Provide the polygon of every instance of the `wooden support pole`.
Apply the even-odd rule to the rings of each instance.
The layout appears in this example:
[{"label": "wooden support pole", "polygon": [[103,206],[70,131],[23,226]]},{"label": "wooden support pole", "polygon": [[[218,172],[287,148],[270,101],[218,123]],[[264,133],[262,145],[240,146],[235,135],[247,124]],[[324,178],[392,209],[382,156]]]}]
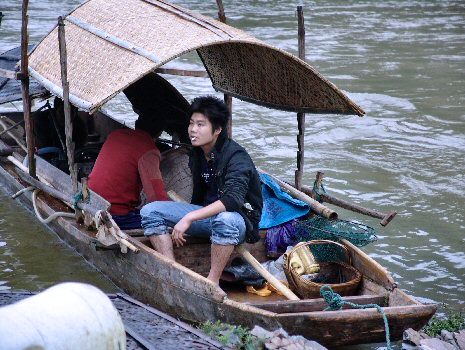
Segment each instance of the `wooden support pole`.
[{"label": "wooden support pole", "polygon": [[67,79],[67,57],[64,22],[61,16],[58,19],[58,36],[60,56],[61,74],[63,93],[63,98],[64,106],[63,104],[65,119],[65,127],[66,145],[69,169],[71,178],[72,180],[73,192],[76,193],[78,189],[77,168],[74,159],[74,150],[75,146],[73,140],[72,141],[73,129],[71,115],[71,110],[69,100],[69,83]]},{"label": "wooden support pole", "polygon": [[[232,138],[232,96],[228,95],[229,94],[224,94],[224,101],[229,111],[230,115],[230,117],[227,124],[228,136],[230,138]],[[223,23],[226,23],[226,17],[222,0],[216,0],[218,8],[218,16],[219,20]]]},{"label": "wooden support pole", "polygon": [[[297,114],[298,130],[297,143],[298,147],[297,156],[297,169],[295,172],[295,187],[300,191],[302,184],[303,171],[304,165],[304,152],[305,144],[304,140],[305,136],[305,113],[299,112]],[[303,11],[302,6],[297,6],[298,26],[298,54],[300,59],[305,60],[305,32]]]},{"label": "wooden support pole", "polygon": [[29,173],[32,177],[36,177],[36,164],[34,156],[35,150],[34,130],[33,121],[31,117],[31,102],[29,92],[28,58],[28,17],[27,13],[28,9],[28,0],[23,0],[22,7],[22,16],[21,39],[21,73],[22,77],[21,82],[21,86],[23,105],[23,111],[25,123],[26,138]]},{"label": "wooden support pole", "polygon": [[229,94],[224,94],[224,101],[229,111],[230,116],[227,124],[228,137],[231,138],[232,138],[232,96],[228,95]]},{"label": "wooden support pole", "polygon": [[226,23],[226,17],[222,0],[216,0],[218,8],[218,17],[221,22]]}]

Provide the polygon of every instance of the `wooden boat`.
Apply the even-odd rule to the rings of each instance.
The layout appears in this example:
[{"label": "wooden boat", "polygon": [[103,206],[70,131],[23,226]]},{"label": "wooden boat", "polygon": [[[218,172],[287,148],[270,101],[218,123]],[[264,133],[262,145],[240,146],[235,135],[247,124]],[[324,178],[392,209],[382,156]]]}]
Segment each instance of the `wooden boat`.
[{"label": "wooden boat", "polygon": [[[98,109],[123,89],[134,108],[142,112],[152,111],[155,123],[160,117],[166,121],[169,132],[177,135],[179,140],[185,140],[187,101],[177,90],[157,73],[209,77],[215,89],[249,102],[273,108],[301,113],[348,113],[362,115],[364,111],[305,62],[283,51],[261,42],[238,30],[216,21],[162,1],[152,0],[89,0],[65,18],[69,89],[69,101],[80,109],[78,117],[86,122],[88,128],[103,141],[111,130],[123,126]],[[88,229],[88,219],[99,210],[107,210],[110,204],[92,192],[88,202],[78,202],[77,206],[86,214],[84,223],[68,217],[59,217],[46,224],[60,237],[131,296],[178,317],[196,322],[220,320],[249,327],[259,325],[269,329],[282,327],[291,334],[299,334],[328,346],[332,346],[385,341],[384,320],[375,308],[323,311],[326,305],[322,299],[288,300],[276,294],[265,299],[236,288],[220,288],[205,278],[210,265],[210,242],[191,238],[185,246],[175,249],[176,262],[171,261],[152,249],[147,239],[142,236],[130,236],[125,239],[138,252],[104,248],[97,242],[95,230]],[[399,340],[406,328],[420,329],[435,312],[436,306],[423,304],[401,291],[385,269],[351,243],[344,241],[354,267],[363,274],[362,281],[357,293],[345,299],[360,304],[377,303],[388,317],[391,340]],[[46,192],[33,197],[29,191],[16,198],[30,209],[34,200],[36,209],[43,217],[62,211],[73,212],[69,207],[74,197],[72,177],[35,155],[38,180],[32,178],[21,165],[26,157],[25,149],[0,140],[0,151],[11,147],[14,152],[0,162],[0,183],[11,195],[31,185]],[[56,28],[29,54],[29,74],[50,93],[67,99],[66,89],[62,89],[60,57]],[[164,64],[191,50],[198,52],[207,72],[170,69]],[[245,247],[261,262],[268,260],[262,241]],[[20,121],[22,115],[17,113],[6,116],[13,121]],[[12,72],[3,75],[13,78]],[[306,196],[297,190],[298,196]]]}]

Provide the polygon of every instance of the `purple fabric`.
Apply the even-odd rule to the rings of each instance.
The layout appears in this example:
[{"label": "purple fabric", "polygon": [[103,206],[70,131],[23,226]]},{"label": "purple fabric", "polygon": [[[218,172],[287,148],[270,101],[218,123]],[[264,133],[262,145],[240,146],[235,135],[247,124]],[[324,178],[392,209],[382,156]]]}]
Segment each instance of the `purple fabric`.
[{"label": "purple fabric", "polygon": [[267,250],[267,255],[271,256],[276,257],[283,254],[288,246],[294,246],[297,242],[296,233],[296,229],[295,225],[298,220],[292,220],[277,226],[272,227],[267,230],[265,242]]}]

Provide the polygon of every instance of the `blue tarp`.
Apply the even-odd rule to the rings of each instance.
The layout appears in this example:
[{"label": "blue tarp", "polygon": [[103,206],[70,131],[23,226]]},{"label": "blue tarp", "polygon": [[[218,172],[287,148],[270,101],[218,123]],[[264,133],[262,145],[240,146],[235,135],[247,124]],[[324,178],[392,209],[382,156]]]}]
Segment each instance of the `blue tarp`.
[{"label": "blue tarp", "polygon": [[281,189],[279,185],[268,175],[261,173],[260,176],[262,183],[263,207],[261,219],[259,225],[260,229],[266,229],[292,220],[302,216],[308,213],[310,209],[308,204],[292,197]]}]

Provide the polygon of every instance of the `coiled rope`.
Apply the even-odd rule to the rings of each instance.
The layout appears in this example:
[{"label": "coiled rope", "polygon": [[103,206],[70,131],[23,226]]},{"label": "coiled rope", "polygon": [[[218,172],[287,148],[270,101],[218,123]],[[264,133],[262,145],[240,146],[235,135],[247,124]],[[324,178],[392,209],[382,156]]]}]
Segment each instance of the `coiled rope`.
[{"label": "coiled rope", "polygon": [[386,345],[388,350],[392,350],[390,339],[390,335],[387,317],[383,309],[379,305],[375,304],[369,304],[363,305],[345,301],[343,299],[338,293],[335,293],[329,285],[323,285],[320,289],[320,294],[325,301],[329,306],[323,310],[326,311],[331,311],[340,310],[345,304],[353,308],[361,309],[372,308],[376,308],[377,310],[382,316],[384,323],[386,338]]},{"label": "coiled rope", "polygon": [[46,224],[58,217],[65,217],[74,218],[75,214],[74,213],[60,212],[55,212],[47,218],[45,219],[41,216],[38,210],[36,202],[37,198],[37,194],[41,190],[35,189],[32,195],[32,202],[34,211],[36,215],[40,222]]}]

